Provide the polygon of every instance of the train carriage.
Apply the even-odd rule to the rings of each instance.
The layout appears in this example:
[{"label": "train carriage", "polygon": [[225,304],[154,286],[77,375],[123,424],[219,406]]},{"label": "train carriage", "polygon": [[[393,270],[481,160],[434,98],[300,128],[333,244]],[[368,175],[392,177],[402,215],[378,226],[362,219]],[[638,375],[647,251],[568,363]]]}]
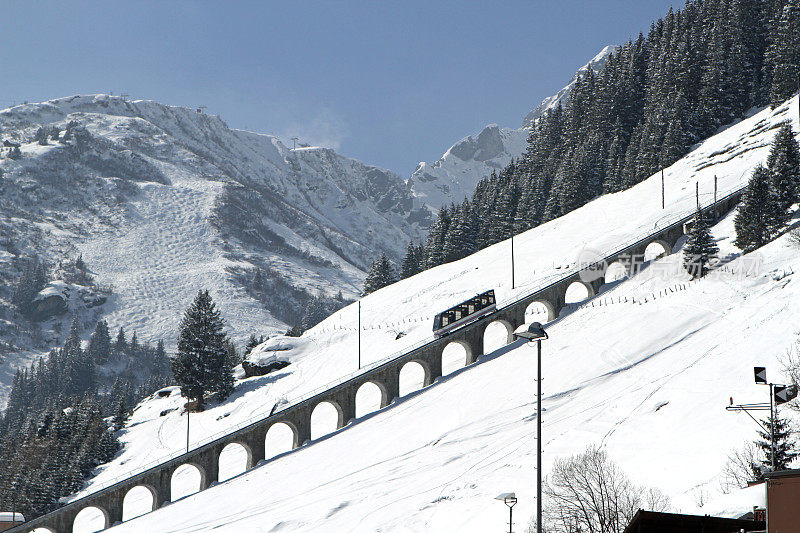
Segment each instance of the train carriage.
[{"label": "train carriage", "polygon": [[433,332],[435,336],[440,337],[444,336],[459,328],[464,326],[495,311],[496,305],[494,290],[489,290],[438,314],[434,317]]}]

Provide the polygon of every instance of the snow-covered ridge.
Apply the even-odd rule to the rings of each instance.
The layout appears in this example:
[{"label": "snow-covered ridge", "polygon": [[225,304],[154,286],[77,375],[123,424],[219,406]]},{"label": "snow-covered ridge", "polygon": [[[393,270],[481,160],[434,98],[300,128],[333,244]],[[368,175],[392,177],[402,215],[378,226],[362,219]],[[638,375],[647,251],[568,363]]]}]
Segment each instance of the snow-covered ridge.
[{"label": "snow-covered ridge", "polygon": [[530,128],[538,118],[544,115],[547,111],[555,108],[567,100],[577,80],[586,75],[590,68],[596,73],[602,70],[605,66],[609,57],[619,49],[619,46],[614,45],[610,45],[605,47],[593,58],[585,65],[578,70],[571,81],[563,88],[553,95],[546,98],[534,109],[527,114],[523,120],[523,128]]},{"label": "snow-covered ridge", "polygon": [[[405,182],[393,172],[349,158],[325,148],[291,150],[274,136],[230,129],[221,118],[192,109],[105,95],[80,95],[0,110],[0,139],[21,145],[22,158],[0,158],[3,190],[0,200],[0,261],[0,300],[8,297],[7,286],[16,275],[14,257],[37,254],[51,264],[80,255],[100,285],[113,287],[113,295],[99,313],[113,326],[137,331],[146,342],[161,338],[172,346],[180,316],[198,289],[208,287],[223,312],[235,340],[243,342],[252,332],[267,334],[285,330],[302,311],[304,293],[354,296],[372,259],[383,252],[396,259],[401,257],[409,240],[419,241],[429,214],[413,196]],[[63,133],[70,123],[80,133],[67,143],[51,140],[45,147],[33,141],[39,127],[57,128]],[[2,381],[13,376],[13,366],[4,365]]]},{"label": "snow-covered ridge", "polygon": [[480,179],[488,176],[494,171],[498,171],[508,165],[512,158],[519,157],[525,149],[530,127],[534,121],[548,110],[554,108],[568,98],[577,79],[585,74],[590,67],[596,72],[604,68],[609,56],[617,50],[617,46],[607,46],[577,72],[570,83],[553,95],[547,98],[535,109],[526,115],[522,127],[518,129],[502,128],[495,124],[488,125],[478,134],[465,137],[456,143],[444,153],[440,159],[433,163],[421,162],[408,180],[408,184],[418,198],[425,204],[434,210],[454,202],[458,203],[466,197],[470,197]]},{"label": "snow-covered ridge", "polygon": [[[798,271],[797,253],[786,237],[761,250],[758,274],[744,277],[728,271],[642,305],[583,306],[551,325],[546,351],[546,460],[581,450],[586,443],[603,444],[637,482],[657,486],[673,495],[678,508],[690,510],[697,487],[714,491],[725,453],[755,431],[747,419],[723,417],[728,398],[764,393],[749,383],[755,353],[777,373],[777,360],[795,340],[795,331],[784,325],[800,315],[794,273]],[[428,392],[405,397],[378,415],[359,419],[333,438],[324,439],[231,481],[119,527],[124,531],[159,526],[163,531],[262,528],[302,530],[393,531],[484,531],[502,520],[505,509],[490,500],[500,492],[515,490],[520,496],[520,517],[532,512],[535,442],[531,439],[533,367],[528,347],[515,345],[485,356],[479,365],[443,380]],[[650,229],[660,220],[693,210],[696,180],[705,204],[713,197],[714,175],[719,176],[719,194],[743,186],[753,166],[764,161],[777,128],[790,118],[797,129],[795,98],[774,110],[764,110],[707,140],[665,172],[667,208],[661,210],[659,174],[626,191],[604,197],[515,238],[518,285],[533,284],[575,260],[582,250],[606,250]],[[361,302],[363,365],[429,337],[433,314],[484,289],[495,288],[500,302],[515,297],[509,277],[509,242],[500,243],[455,263],[445,264],[366,296]],[[332,315],[281,353],[292,363],[279,373],[242,381],[230,402],[192,417],[197,440],[253,418],[282,400],[317,388],[355,370],[357,308],[354,304]],[[177,412],[159,417],[166,404],[145,402],[130,420],[123,452],[92,481],[96,484],[185,446],[185,421]],[[678,263],[674,268],[651,268],[629,281],[606,287],[601,300],[653,294],[688,282]],[[730,216],[713,228],[727,261],[738,258]]]}]

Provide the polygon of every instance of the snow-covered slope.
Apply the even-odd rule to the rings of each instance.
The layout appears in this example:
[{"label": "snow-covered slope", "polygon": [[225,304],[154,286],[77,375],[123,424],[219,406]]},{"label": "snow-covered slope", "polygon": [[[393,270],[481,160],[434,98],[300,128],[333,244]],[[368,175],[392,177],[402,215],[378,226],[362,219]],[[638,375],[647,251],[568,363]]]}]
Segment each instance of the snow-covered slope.
[{"label": "snow-covered slope", "polygon": [[459,203],[465,197],[471,197],[478,182],[483,178],[507,166],[511,159],[521,156],[525,148],[530,126],[534,121],[548,110],[555,107],[567,99],[577,79],[585,74],[590,67],[596,71],[603,69],[610,54],[617,50],[616,46],[607,46],[587,64],[577,71],[570,83],[553,95],[547,98],[524,118],[522,127],[518,129],[501,128],[496,124],[487,125],[480,133],[466,137],[452,146],[435,163],[421,162],[408,181],[409,186],[420,200],[434,210],[453,202]]},{"label": "snow-covered slope", "polygon": [[[268,333],[299,322],[292,316],[302,312],[303,298],[319,293],[354,297],[368,265],[382,251],[398,259],[410,239],[418,239],[428,211],[421,209],[403,180],[392,172],[350,159],[324,148],[289,149],[272,136],[231,129],[218,117],[153,102],[98,95],[69,97],[0,111],[0,139],[21,144],[22,159],[0,158],[2,177],[0,204],[0,277],[3,281],[0,299],[8,297],[8,284],[18,273],[14,258],[39,254],[52,265],[81,255],[100,285],[113,287],[113,295],[102,311],[112,326],[138,331],[140,339],[173,341],[179,317],[199,288],[210,288],[237,341],[254,332]],[[33,141],[39,127],[65,129],[70,123],[76,133],[67,143],[51,140],[45,147]]]},{"label": "snow-covered slope", "polygon": [[[750,420],[723,411],[729,397],[758,402],[766,391],[750,383],[753,364],[765,364],[777,381],[778,360],[796,340],[794,324],[800,317],[800,286],[795,278],[800,265],[798,250],[787,236],[744,258],[734,246],[731,214],[713,228],[728,266],[702,281],[689,282],[675,255],[658,261],[631,280],[609,285],[588,305],[577,307],[551,324],[545,350],[545,465],[558,456],[579,452],[589,443],[604,445],[636,482],[658,487],[672,495],[677,509],[693,512],[698,491],[718,492],[718,477],[727,452],[755,434]],[[525,522],[534,509],[534,369],[532,348],[518,343],[498,349],[497,329],[488,336],[486,353],[476,365],[445,378],[424,392],[404,396],[383,412],[360,418],[330,438],[319,438],[324,415],[312,417],[313,443],[230,481],[118,527],[119,531],[484,531],[502,524],[506,510],[493,496],[514,490],[520,498],[517,515]],[[712,199],[714,175],[719,176],[719,195],[744,185],[751,168],[765,159],[777,127],[788,118],[797,126],[795,98],[774,110],[765,110],[711,138],[666,171],[667,209],[661,210],[659,175],[621,193],[604,196],[565,216],[516,237],[517,290],[510,289],[507,241],[457,262],[438,267],[366,296],[362,301],[364,355],[367,365],[429,337],[433,314],[483,289],[494,288],[501,303],[565,271],[584,250],[607,251],[693,209],[695,180],[699,181],[704,203]],[[355,369],[357,308],[349,305],[279,352],[293,363],[276,374],[241,381],[230,401],[191,418],[193,443],[268,412],[277,401],[290,401]],[[134,414],[122,439],[127,444],[118,457],[100,471],[86,491],[185,446],[185,419],[175,409],[182,401],[175,396],[145,401]],[[447,371],[458,365],[459,352],[445,354]],[[400,389],[414,385],[419,378],[404,373]],[[375,406],[375,398],[358,396],[359,408]],[[260,348],[263,353],[278,349],[274,342]]]}]

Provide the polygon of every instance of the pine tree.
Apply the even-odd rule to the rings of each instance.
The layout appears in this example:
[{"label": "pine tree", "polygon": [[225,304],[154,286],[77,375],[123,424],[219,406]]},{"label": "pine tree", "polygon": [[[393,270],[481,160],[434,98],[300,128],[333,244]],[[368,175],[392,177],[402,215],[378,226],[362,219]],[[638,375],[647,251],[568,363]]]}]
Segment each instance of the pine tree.
[{"label": "pine tree", "polygon": [[769,170],[760,165],[754,171],[751,177],[734,221],[734,225],[737,236],[735,243],[741,249],[749,252],[766,244],[773,238],[780,219],[780,205],[777,204],[776,197],[771,191],[772,176]]},{"label": "pine tree", "polygon": [[392,284],[396,281],[393,267],[384,253],[382,253],[379,259],[373,262],[365,280],[363,291],[365,295]]},{"label": "pine tree", "polygon": [[113,349],[117,354],[121,355],[127,352],[128,346],[126,339],[125,333],[123,327],[120,327],[114,345]]},{"label": "pine tree", "polygon": [[420,248],[411,241],[407,247],[406,254],[401,264],[400,273],[400,278],[405,279],[414,275],[422,271],[424,267],[424,257],[420,257]]},{"label": "pine tree", "polygon": [[[795,441],[793,437],[793,432],[787,420],[781,417],[776,412],[775,419],[774,435],[775,441],[774,466],[776,471],[787,470],[794,459],[800,455],[795,449]],[[762,451],[763,458],[760,465],[753,465],[753,472],[757,480],[763,479],[762,468],[771,470],[773,454],[772,447],[772,424],[770,419],[766,419],[761,421],[766,430],[759,430],[760,439],[755,442],[756,446]]]},{"label": "pine tree", "polygon": [[469,201],[465,199],[459,208],[456,216],[452,223],[444,244],[444,261],[449,262],[461,259],[468,256],[477,251],[476,240],[476,221]]},{"label": "pine tree", "polygon": [[22,153],[19,146],[15,146],[10,149],[8,153],[8,157],[13,160],[18,160],[22,158]]},{"label": "pine tree", "polygon": [[258,337],[254,334],[251,333],[251,335],[248,340],[245,347],[245,355],[249,354],[255,347],[264,342],[264,337],[262,336]]},{"label": "pine tree", "polygon": [[188,398],[197,401],[198,410],[203,410],[205,403],[205,394],[217,391],[221,400],[228,396],[233,389],[233,377],[227,349],[224,322],[211,297],[207,290],[201,290],[185,313],[181,323],[177,354],[172,361],[172,369],[176,382],[181,386],[182,394]]},{"label": "pine tree", "polygon": [[445,263],[444,248],[445,240],[451,224],[451,218],[449,208],[443,207],[438,211],[437,219],[430,228],[426,246],[426,265],[428,269]]},{"label": "pine tree", "polygon": [[99,320],[96,325],[95,330],[91,336],[86,351],[88,357],[98,364],[105,364],[109,360],[111,349],[111,342],[107,322],[104,320]]},{"label": "pine tree", "polygon": [[773,46],[771,52],[771,70],[770,103],[774,108],[788,98],[797,91],[798,77],[798,64],[800,64],[800,0],[789,0],[783,9],[780,19],[777,24],[772,42]]},{"label": "pine tree", "polygon": [[709,224],[705,215],[699,209],[695,216],[695,222],[689,234],[688,239],[684,247],[684,256],[683,260],[684,268],[691,274],[693,278],[703,277],[709,270],[709,265],[713,259],[717,257],[719,249],[709,231]]},{"label": "pine tree", "polygon": [[33,302],[40,291],[44,288],[47,283],[48,279],[45,265],[40,261],[38,257],[34,256],[26,261],[19,278],[12,288],[12,302],[24,315],[30,315],[33,311]]},{"label": "pine tree", "polygon": [[784,219],[778,222],[782,224],[788,220],[787,209],[800,199],[800,149],[792,131],[790,123],[781,127],[774,140],[767,161],[767,168],[771,171],[772,189],[777,198],[778,204]]},{"label": "pine tree", "polygon": [[48,131],[45,127],[40,127],[37,131],[35,135],[35,139],[39,145],[46,146],[48,145]]}]

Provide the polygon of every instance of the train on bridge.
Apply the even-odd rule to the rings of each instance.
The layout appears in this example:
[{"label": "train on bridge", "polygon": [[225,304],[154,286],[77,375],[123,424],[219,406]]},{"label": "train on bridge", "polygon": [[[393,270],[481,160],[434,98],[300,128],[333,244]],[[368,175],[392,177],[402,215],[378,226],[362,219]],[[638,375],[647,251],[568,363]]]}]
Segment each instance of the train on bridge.
[{"label": "train on bridge", "polygon": [[494,290],[489,290],[438,314],[434,317],[433,332],[436,337],[442,337],[458,329],[495,311],[496,309],[496,303]]}]

